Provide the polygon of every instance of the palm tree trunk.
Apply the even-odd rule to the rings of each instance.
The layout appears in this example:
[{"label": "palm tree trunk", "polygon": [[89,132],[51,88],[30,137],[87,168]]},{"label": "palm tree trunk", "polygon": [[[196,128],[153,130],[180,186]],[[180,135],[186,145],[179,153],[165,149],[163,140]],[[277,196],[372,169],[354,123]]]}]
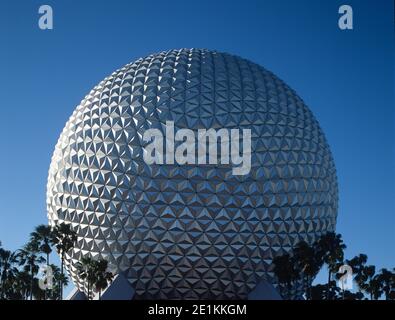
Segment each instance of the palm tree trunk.
[{"label": "palm tree trunk", "polygon": [[307,279],[308,290],[307,291],[308,295],[307,293],[307,300],[311,300],[312,294],[312,285],[311,283],[312,281],[310,276],[308,276]]},{"label": "palm tree trunk", "polygon": [[64,272],[64,254],[62,250],[61,261],[61,271],[62,279],[59,280],[59,286],[60,292],[59,294],[60,300],[63,300],[63,285],[62,281]]},{"label": "palm tree trunk", "polygon": [[3,270],[0,274],[1,276],[0,281],[1,279],[0,295],[0,299],[2,299],[4,295],[4,283],[7,276],[7,270],[6,263],[3,268]]},{"label": "palm tree trunk", "polygon": [[33,266],[31,264],[31,277],[30,292],[30,300],[32,300],[33,294],[33,285],[34,277]]},{"label": "palm tree trunk", "polygon": [[4,298],[3,297],[3,293],[4,289],[3,290],[4,284],[4,282],[2,274],[1,273],[1,278],[0,293],[0,299]]},{"label": "palm tree trunk", "polygon": [[331,299],[330,298],[330,290],[331,274],[332,274],[330,268],[328,271],[328,275],[327,290],[327,300]]},{"label": "palm tree trunk", "polygon": [[[47,264],[47,271],[48,273],[49,263],[49,253],[47,253],[46,256],[47,256],[46,260]],[[47,300],[48,289],[45,289],[44,294],[44,300]],[[48,282],[48,279],[47,280]]]}]

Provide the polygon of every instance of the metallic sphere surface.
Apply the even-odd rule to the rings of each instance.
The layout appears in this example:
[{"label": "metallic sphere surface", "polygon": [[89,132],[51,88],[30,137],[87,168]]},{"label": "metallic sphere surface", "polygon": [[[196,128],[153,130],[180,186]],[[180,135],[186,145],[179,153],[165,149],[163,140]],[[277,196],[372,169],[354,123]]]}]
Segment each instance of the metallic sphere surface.
[{"label": "metallic sphere surface", "polygon": [[[103,80],[78,105],[62,132],[54,152],[50,168],[47,189],[47,207],[50,224],[69,223],[78,235],[77,246],[66,255],[66,267],[76,285],[82,287],[76,269],[76,262],[84,256],[107,259],[116,272],[122,272],[134,288],[137,298],[194,299],[245,299],[262,278],[276,284],[272,262],[275,256],[288,252],[302,239],[310,243],[322,234],[335,229],[338,195],[336,172],[331,152],[317,120],[298,95],[273,74],[257,64],[233,55],[202,49],[180,49],[154,54],[126,65]],[[162,130],[166,121],[173,121],[178,129],[226,128],[251,129],[252,141],[251,171],[245,176],[234,176],[227,165],[159,164],[147,165],[143,160],[143,132],[151,127]]]}]

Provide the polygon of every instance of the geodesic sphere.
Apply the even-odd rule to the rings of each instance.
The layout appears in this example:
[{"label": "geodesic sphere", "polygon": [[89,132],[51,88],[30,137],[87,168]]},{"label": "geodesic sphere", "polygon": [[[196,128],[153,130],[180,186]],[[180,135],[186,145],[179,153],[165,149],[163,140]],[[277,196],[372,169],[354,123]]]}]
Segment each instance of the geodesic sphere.
[{"label": "geodesic sphere", "polygon": [[[66,266],[74,282],[81,287],[74,264],[84,256],[107,259],[116,271],[124,274],[135,289],[137,298],[225,299],[246,298],[262,278],[274,283],[272,260],[276,256],[290,251],[299,241],[304,240],[310,243],[323,233],[334,231],[337,211],[337,184],[335,168],[329,147],[317,121],[304,103],[287,85],[266,69],[249,61],[229,54],[197,49],[180,49],[151,55],[124,66],[99,83],[83,100],[69,119],[57,143],[50,168],[47,190],[47,206],[50,224],[70,223],[79,236],[75,248],[67,255]],[[166,121],[174,121],[175,129],[250,129],[252,137],[251,171],[246,175],[234,176],[229,165],[159,164],[148,165],[143,159],[143,133],[150,128],[162,129]]]}]

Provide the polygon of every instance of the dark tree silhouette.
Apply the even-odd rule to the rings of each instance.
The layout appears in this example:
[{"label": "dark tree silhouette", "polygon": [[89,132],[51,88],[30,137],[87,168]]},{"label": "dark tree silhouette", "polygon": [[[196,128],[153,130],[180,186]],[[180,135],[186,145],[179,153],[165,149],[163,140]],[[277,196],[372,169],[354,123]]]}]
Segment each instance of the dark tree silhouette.
[{"label": "dark tree silhouette", "polygon": [[[278,281],[281,295],[286,299],[291,299],[294,295],[293,289],[296,282],[302,279],[305,286],[305,295],[307,299],[316,300],[363,300],[366,294],[371,299],[380,299],[384,294],[385,300],[395,300],[395,270],[382,269],[379,273],[376,273],[376,266],[366,264],[368,259],[364,253],[344,262],[353,269],[354,280],[358,285],[358,292],[353,292],[339,288],[335,280],[342,276],[338,268],[343,264],[345,245],[340,234],[328,233],[323,235],[311,245],[302,241],[294,247],[293,252],[278,256],[273,259],[273,271]],[[37,226],[30,236],[30,240],[22,249],[12,252],[1,247],[0,241],[0,299],[24,300],[29,299],[49,299],[54,300],[63,298],[63,286],[68,284],[68,279],[64,272],[65,255],[72,249],[77,238],[76,234],[69,225],[61,224],[52,229],[43,225]],[[111,283],[114,276],[108,269],[108,262],[104,260],[96,260],[85,256],[77,265],[78,273],[81,279],[86,281],[88,299],[92,299],[94,290],[98,293],[100,300],[102,291]],[[53,288],[45,291],[40,289],[37,275],[40,267],[44,262],[51,267],[53,274]],[[324,264],[328,267],[328,280],[326,284],[319,284],[312,286],[312,282]],[[52,250],[51,245],[54,245],[61,258],[61,267],[49,263],[49,257]]]},{"label": "dark tree silhouette", "polygon": [[53,238],[53,234],[52,230],[50,226],[42,225],[38,225],[30,235],[30,241],[33,242],[37,243],[39,249],[42,253],[46,255],[46,262],[49,267],[50,264],[49,257],[52,251],[51,244]]},{"label": "dark tree silhouette", "polygon": [[[300,272],[301,271],[297,270],[296,264],[292,257],[288,254],[284,254],[273,259],[274,270],[273,270],[280,284],[285,285],[286,291],[281,293],[283,297],[287,299],[291,299],[291,295],[293,283],[299,279],[300,279]],[[284,287],[280,287],[282,292]]]},{"label": "dark tree silhouette", "polygon": [[317,254],[317,250],[315,246],[309,246],[306,242],[302,241],[295,247],[293,259],[296,265],[296,270],[300,270],[306,287],[306,298],[310,300],[312,295],[311,288],[312,282],[315,276],[317,275],[323,264],[323,258]]},{"label": "dark tree silhouette", "polygon": [[327,299],[329,300],[331,295],[330,291],[332,278],[332,274],[337,272],[344,259],[344,250],[346,249],[346,245],[343,242],[342,238],[340,234],[336,234],[331,231],[320,238],[317,243],[317,254],[322,257],[323,261],[328,267],[327,295]]},{"label": "dark tree silhouette", "polygon": [[76,265],[77,271],[81,279],[85,281],[87,285],[87,297],[89,301],[92,298],[91,293],[92,288],[95,282],[96,271],[95,268],[94,260],[90,257],[83,257],[80,262],[79,261]]},{"label": "dark tree silhouette", "polygon": [[[39,249],[46,257],[46,263],[48,267],[50,264],[50,255],[52,251],[51,244],[53,237],[52,227],[45,225],[38,225],[30,235],[30,241],[33,242],[37,243]],[[46,299],[46,295],[48,295],[48,291],[46,290],[44,295],[44,299]]]},{"label": "dark tree silhouette", "polygon": [[28,272],[30,276],[30,300],[32,300],[34,291],[35,276],[39,270],[39,264],[43,263],[45,260],[40,254],[40,249],[39,251],[38,243],[34,241],[31,241],[18,251],[17,256],[18,261],[20,266],[23,266],[25,272]]},{"label": "dark tree silhouette", "polygon": [[384,268],[380,272],[378,276],[378,280],[380,284],[380,287],[385,296],[386,301],[387,300],[394,300],[395,296],[395,273],[392,272]]},{"label": "dark tree silhouette", "polygon": [[0,299],[5,299],[7,294],[6,295],[6,290],[7,292],[9,286],[11,285],[10,282],[14,276],[16,271],[15,265],[17,264],[17,258],[16,253],[4,249],[0,247]]},{"label": "dark tree silhouette", "polygon": [[[76,233],[72,230],[70,225],[62,223],[63,224],[56,225],[54,229],[53,228],[52,242],[55,246],[58,253],[61,257],[61,274],[64,275],[64,268],[65,256],[67,252],[73,248],[77,239]],[[64,299],[63,298],[63,284],[59,281],[60,296],[60,300]]]},{"label": "dark tree silhouette", "polygon": [[108,284],[112,282],[114,275],[110,272],[108,270],[108,261],[104,260],[94,261],[95,272],[96,276],[96,280],[94,282],[94,286],[99,295],[99,299],[101,299],[101,294],[103,290],[107,288]]}]

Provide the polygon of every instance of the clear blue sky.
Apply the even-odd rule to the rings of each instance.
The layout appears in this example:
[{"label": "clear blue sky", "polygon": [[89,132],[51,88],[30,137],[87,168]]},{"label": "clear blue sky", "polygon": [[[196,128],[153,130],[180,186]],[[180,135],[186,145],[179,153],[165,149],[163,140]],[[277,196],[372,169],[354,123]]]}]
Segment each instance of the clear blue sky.
[{"label": "clear blue sky", "polygon": [[[361,252],[367,253],[370,261],[380,267],[395,267],[395,182],[394,15],[393,0],[367,1],[328,1],[279,1],[212,1],[51,1],[1,0],[0,5],[0,106],[1,110],[0,143],[0,239],[7,248],[16,249],[25,242],[29,233],[35,225],[46,222],[45,192],[48,167],[54,146],[65,123],[77,104],[93,86],[117,68],[142,56],[167,49],[187,47],[208,48],[240,55],[264,66],[276,74],[297,91],[317,117],[331,146],[338,172],[340,200],[337,230],[342,234],[348,246],[347,255],[351,257]],[[351,4],[354,10],[354,31],[340,31],[337,25],[338,9],[341,4]],[[54,31],[43,31],[38,28],[38,7],[43,4],[50,4],[54,11]]]}]

